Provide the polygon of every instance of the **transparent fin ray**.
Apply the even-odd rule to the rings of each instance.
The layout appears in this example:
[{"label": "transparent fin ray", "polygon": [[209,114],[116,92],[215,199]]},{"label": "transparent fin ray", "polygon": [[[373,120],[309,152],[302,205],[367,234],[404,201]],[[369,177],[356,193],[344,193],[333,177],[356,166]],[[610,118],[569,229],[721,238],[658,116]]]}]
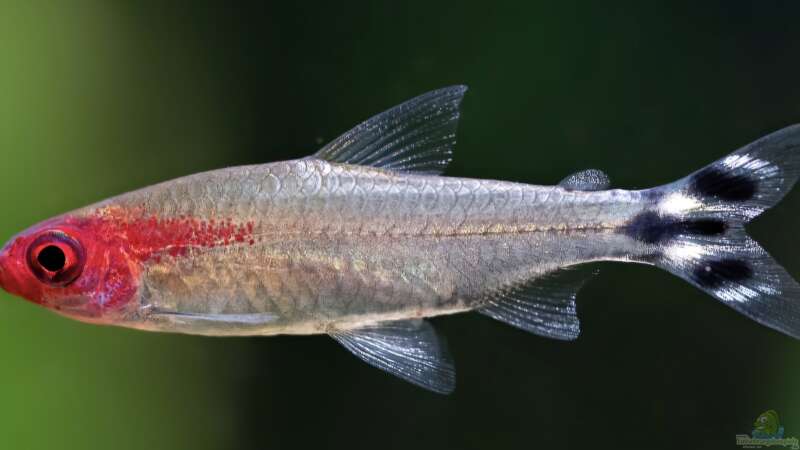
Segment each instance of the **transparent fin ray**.
[{"label": "transparent fin ray", "polygon": [[795,184],[800,174],[800,125],[794,125],[773,133],[752,143],[674,183],[652,189],[650,197],[658,199],[654,209],[641,214],[628,225],[626,231],[630,236],[656,248],[653,257],[644,261],[665,269],[682,278],[753,320],[793,337],[800,338],[800,286],[764,249],[746,235],[744,228],[746,223],[780,201]]},{"label": "transparent fin ray", "polygon": [[448,394],[455,389],[455,371],[453,363],[445,344],[430,324],[423,320],[405,320],[402,321],[385,322],[354,330],[339,331],[329,334],[336,340],[356,356],[371,365],[416,385],[437,393]]},{"label": "transparent fin ray", "polygon": [[421,95],[373,117],[363,122],[334,140],[318,151],[313,157],[339,163],[371,166],[395,171],[440,174],[451,161],[456,139],[456,133],[459,117],[459,106],[468,87],[459,85],[444,88]]},{"label": "transparent fin ray", "polygon": [[568,190],[587,191],[596,191],[605,190],[610,187],[610,180],[607,174],[597,169],[588,169],[574,173],[566,177],[559,182],[559,186],[560,186]]},{"label": "transparent fin ray", "polygon": [[575,300],[577,293],[591,276],[597,273],[587,265],[581,265],[560,270],[499,293],[488,300],[487,305],[476,311],[510,325],[541,336],[563,340],[575,340],[580,332],[580,324],[576,312]]}]

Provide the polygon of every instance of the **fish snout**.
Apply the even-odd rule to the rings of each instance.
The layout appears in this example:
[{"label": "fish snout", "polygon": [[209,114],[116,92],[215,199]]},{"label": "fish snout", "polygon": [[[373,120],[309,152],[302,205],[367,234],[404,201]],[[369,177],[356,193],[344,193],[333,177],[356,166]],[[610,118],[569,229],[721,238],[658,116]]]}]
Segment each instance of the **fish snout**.
[{"label": "fish snout", "polygon": [[9,259],[8,254],[8,245],[5,245],[0,251],[0,287],[7,291],[7,283],[6,277],[9,272],[6,267]]},{"label": "fish snout", "polygon": [[9,243],[0,250],[0,287],[4,291],[12,295],[24,297],[23,292],[23,283],[17,275],[19,271],[18,263],[17,265]]}]

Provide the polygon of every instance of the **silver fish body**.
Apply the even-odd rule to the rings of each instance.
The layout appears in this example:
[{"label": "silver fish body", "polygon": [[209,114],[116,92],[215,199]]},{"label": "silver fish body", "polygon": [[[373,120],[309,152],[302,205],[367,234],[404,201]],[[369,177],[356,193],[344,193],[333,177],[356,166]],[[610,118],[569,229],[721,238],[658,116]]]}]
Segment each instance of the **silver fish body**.
[{"label": "silver fish body", "polygon": [[617,231],[649,204],[638,191],[612,190],[596,192],[571,191],[559,186],[534,186],[507,182],[397,173],[377,168],[340,164],[309,158],[269,164],[225,169],[186,177],[129,194],[90,208],[84,214],[94,215],[102,208],[141,209],[144,214],[160,217],[214,217],[254,223],[253,242],[193,251],[190,256],[148,264],[143,275],[141,302],[145,310],[217,316],[272,315],[276,320],[231,327],[223,322],[204,323],[158,320],[143,325],[168,331],[219,334],[325,333],[331,329],[356,328],[366,323],[432,316],[475,309],[497,292],[560,268],[592,261],[628,258],[646,250],[640,243]]}]

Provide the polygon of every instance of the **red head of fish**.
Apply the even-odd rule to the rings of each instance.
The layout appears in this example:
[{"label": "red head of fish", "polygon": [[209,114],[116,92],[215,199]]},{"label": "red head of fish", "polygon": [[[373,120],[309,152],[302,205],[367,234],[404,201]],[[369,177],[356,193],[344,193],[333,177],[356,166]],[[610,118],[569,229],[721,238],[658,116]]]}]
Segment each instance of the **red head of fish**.
[{"label": "red head of fish", "polygon": [[138,264],[131,258],[130,247],[123,236],[104,220],[78,219],[69,215],[44,222],[25,231],[14,238],[0,251],[0,286],[10,293],[67,315],[90,320],[99,320],[110,313],[121,310],[136,295]]},{"label": "red head of fish", "polygon": [[160,218],[135,210],[113,207],[106,207],[75,214],[68,214],[38,224],[16,236],[0,252],[0,286],[8,292],[71,317],[91,322],[108,323],[124,321],[137,313],[141,275],[150,261],[160,262],[164,258],[182,258],[191,250],[251,241],[252,223],[238,225],[228,221],[205,221],[188,217]]}]

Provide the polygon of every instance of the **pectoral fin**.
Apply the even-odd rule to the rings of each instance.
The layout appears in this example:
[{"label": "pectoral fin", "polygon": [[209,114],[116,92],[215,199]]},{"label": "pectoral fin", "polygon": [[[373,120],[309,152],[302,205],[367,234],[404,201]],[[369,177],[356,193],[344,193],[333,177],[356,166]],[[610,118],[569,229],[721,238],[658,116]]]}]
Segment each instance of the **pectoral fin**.
[{"label": "pectoral fin", "polygon": [[331,333],[332,337],[355,355],[372,366],[379,368],[414,384],[437,393],[448,394],[455,389],[455,370],[446,346],[429,323],[422,320],[403,320],[405,321],[384,322],[362,328]]},{"label": "pectoral fin", "polygon": [[181,312],[154,310],[149,313],[150,320],[165,321],[172,324],[172,329],[179,330],[184,329],[191,330],[195,333],[206,334],[227,334],[239,331],[248,331],[261,330],[266,325],[274,322],[280,318],[276,315],[269,313],[235,314],[222,314]]}]

